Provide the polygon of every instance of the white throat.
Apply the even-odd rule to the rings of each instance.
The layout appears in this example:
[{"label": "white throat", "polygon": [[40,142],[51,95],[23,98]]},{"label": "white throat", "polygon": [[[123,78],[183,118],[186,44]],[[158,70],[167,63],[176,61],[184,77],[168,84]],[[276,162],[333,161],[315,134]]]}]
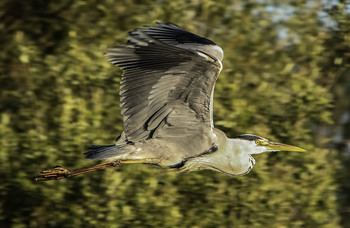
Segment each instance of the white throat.
[{"label": "white throat", "polygon": [[255,164],[255,159],[249,154],[256,154],[261,153],[266,151],[266,147],[257,147],[254,142],[245,140],[237,139],[230,139],[224,135],[218,135],[219,141],[218,149],[216,152],[193,158],[187,161],[185,165],[181,171],[192,171],[205,169],[209,169],[221,172],[230,175],[238,176],[248,174]]}]

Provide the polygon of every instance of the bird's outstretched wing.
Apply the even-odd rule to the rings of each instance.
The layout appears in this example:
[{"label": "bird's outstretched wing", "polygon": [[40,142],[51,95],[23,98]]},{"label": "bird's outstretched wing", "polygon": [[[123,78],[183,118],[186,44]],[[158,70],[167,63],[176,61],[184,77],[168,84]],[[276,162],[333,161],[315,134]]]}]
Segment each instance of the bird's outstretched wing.
[{"label": "bird's outstretched wing", "polygon": [[179,27],[172,24],[158,23],[158,27],[147,27],[130,32],[128,42],[122,46],[108,49],[106,55],[110,62],[123,70],[120,95],[125,137],[129,141],[135,142],[158,137],[185,137],[194,133],[199,129],[212,129],[211,99],[215,83],[221,68],[222,50],[211,41],[186,31]]}]

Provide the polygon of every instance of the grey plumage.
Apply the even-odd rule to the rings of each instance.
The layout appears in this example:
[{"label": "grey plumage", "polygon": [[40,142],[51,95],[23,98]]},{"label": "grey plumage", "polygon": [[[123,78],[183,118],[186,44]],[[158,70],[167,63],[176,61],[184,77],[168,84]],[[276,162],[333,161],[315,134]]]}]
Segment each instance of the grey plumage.
[{"label": "grey plumage", "polygon": [[[176,25],[159,23],[157,27],[149,27],[135,30],[129,33],[129,38],[127,44],[117,47],[108,49],[106,55],[111,63],[121,68],[124,72],[122,78],[120,96],[124,127],[124,136],[116,143],[116,147],[110,147],[92,146],[86,156],[91,159],[105,159],[109,156],[117,156],[121,153],[126,153],[121,149],[133,150],[141,143],[143,150],[154,143],[154,139],[162,139],[165,144],[174,146],[178,144],[177,150],[181,150],[181,145],[194,143],[200,145],[195,151],[183,148],[184,152],[183,156],[193,156],[209,149],[214,143],[213,139],[206,140],[213,137],[209,134],[212,130],[211,121],[211,97],[218,74],[221,69],[221,63],[208,49],[208,45],[217,47],[214,42],[186,31]],[[172,153],[171,150],[163,153]]]},{"label": "grey plumage", "polygon": [[105,159],[111,156],[115,156],[116,153],[118,153],[118,149],[115,144],[111,145],[93,145],[89,147],[90,151],[85,153],[85,156],[90,159],[95,160]]},{"label": "grey plumage", "polygon": [[155,23],[160,26],[159,27],[147,26],[147,28],[143,29],[139,29],[135,31],[130,32],[129,35],[132,36],[139,37],[139,32],[146,34],[159,41],[170,45],[176,46],[180,44],[191,44],[212,45],[216,45],[214,42],[206,38],[197,35],[187,31],[173,24],[169,23]]}]

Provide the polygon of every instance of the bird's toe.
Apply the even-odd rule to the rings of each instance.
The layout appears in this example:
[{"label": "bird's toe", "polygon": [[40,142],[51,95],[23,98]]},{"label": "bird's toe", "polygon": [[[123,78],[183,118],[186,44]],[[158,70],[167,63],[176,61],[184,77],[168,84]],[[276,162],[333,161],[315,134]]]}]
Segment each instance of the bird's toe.
[{"label": "bird's toe", "polygon": [[45,170],[43,171],[36,177],[35,178],[36,181],[55,180],[59,180],[64,178],[68,176],[71,171],[63,167],[59,166],[55,166],[50,170]]}]

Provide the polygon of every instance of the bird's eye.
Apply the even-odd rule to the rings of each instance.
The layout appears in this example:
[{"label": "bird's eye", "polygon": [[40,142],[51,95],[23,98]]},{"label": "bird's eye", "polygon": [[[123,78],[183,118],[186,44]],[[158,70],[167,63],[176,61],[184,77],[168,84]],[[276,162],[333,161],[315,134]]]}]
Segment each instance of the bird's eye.
[{"label": "bird's eye", "polygon": [[264,140],[257,140],[255,141],[257,145],[261,146],[265,146],[269,144],[268,141]]}]

